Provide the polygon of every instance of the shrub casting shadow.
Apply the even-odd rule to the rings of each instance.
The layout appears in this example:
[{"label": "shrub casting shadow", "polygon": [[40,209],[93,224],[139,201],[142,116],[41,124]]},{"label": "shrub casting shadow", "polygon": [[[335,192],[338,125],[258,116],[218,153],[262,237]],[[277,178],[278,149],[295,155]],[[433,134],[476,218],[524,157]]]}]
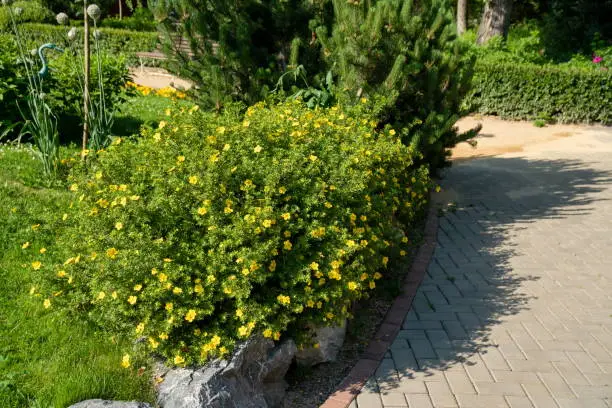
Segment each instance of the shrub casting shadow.
[{"label": "shrub casting shadow", "polygon": [[[539,280],[538,276],[514,275],[511,259],[522,255],[522,249],[511,244],[509,235],[520,229],[529,229],[529,224],[542,219],[560,219],[592,212],[592,203],[605,199],[596,195],[612,182],[612,173],[594,168],[590,163],[577,160],[541,160],[493,157],[465,162],[450,169],[442,183],[446,190],[455,190],[458,194],[456,201],[440,220],[436,250],[396,342],[407,341],[411,349],[391,349],[395,364],[389,359],[383,361],[375,377],[378,383],[371,378],[365,386],[369,390],[387,392],[397,388],[401,379],[414,378],[425,380],[436,370],[443,370],[460,363],[473,364],[467,361],[475,352],[484,354],[493,345],[489,338],[490,331],[506,317],[530,309],[529,302],[536,298],[520,288],[526,280]],[[418,338],[410,341],[410,329],[423,330],[429,325],[426,342],[434,345],[435,351],[413,353],[419,346]],[[448,340],[440,329],[453,325],[457,328],[460,324],[465,330],[464,336],[458,328]],[[536,265],[521,257],[521,267],[538,273]]]}]

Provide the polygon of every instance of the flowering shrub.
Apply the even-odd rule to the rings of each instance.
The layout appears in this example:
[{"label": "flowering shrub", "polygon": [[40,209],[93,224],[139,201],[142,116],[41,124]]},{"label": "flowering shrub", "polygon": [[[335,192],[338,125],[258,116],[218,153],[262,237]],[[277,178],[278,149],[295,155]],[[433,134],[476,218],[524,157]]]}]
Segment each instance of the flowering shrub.
[{"label": "flowering shrub", "polygon": [[[372,122],[362,114],[365,105],[346,112],[340,107],[312,110],[294,102],[271,106],[261,103],[249,108],[244,116],[228,113],[218,116],[202,113],[195,107],[167,113],[157,129],[146,129],[138,139],[118,139],[91,164],[74,171],[70,181],[74,197],[70,210],[62,217],[66,226],[58,238],[58,250],[66,250],[65,263],[47,266],[35,258],[30,266],[51,277],[40,305],[50,309],[62,307],[85,312],[108,331],[134,337],[149,352],[158,353],[176,365],[194,364],[229,353],[236,342],[256,333],[277,340],[286,332],[306,344],[312,327],[336,323],[349,316],[352,302],[366,295],[384,275],[390,256],[403,255],[408,244],[399,220],[406,226],[425,205],[430,180],[426,169],[412,166],[415,152],[403,145],[393,129],[375,130]],[[132,357],[128,351],[120,364],[130,368]]]}]

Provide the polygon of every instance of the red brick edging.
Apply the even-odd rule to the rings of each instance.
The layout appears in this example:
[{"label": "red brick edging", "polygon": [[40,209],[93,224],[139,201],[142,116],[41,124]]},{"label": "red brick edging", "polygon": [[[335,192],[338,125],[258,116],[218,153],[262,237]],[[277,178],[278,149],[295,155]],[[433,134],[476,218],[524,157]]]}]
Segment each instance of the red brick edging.
[{"label": "red brick edging", "polygon": [[370,342],[367,349],[345,379],[319,408],[347,408],[353,400],[357,396],[369,377],[374,374],[384,356],[400,330],[404,319],[410,309],[418,288],[424,277],[431,258],[436,245],[436,238],[438,223],[437,207],[431,202],[424,231],[424,242],[419,249],[404,283],[401,295],[396,298],[392,306],[386,315],[376,334]]}]

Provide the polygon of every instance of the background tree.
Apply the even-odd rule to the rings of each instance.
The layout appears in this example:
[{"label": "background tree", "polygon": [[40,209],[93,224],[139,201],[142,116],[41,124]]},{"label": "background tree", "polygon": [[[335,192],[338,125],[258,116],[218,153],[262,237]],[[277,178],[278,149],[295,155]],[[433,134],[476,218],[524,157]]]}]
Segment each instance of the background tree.
[{"label": "background tree", "polygon": [[478,31],[477,38],[477,43],[482,44],[486,43],[491,38],[495,36],[501,36],[506,37],[510,23],[511,12],[512,8],[512,0],[487,0]]},{"label": "background tree", "polygon": [[464,33],[467,29],[467,12],[468,0],[457,0],[457,33],[460,35]]}]

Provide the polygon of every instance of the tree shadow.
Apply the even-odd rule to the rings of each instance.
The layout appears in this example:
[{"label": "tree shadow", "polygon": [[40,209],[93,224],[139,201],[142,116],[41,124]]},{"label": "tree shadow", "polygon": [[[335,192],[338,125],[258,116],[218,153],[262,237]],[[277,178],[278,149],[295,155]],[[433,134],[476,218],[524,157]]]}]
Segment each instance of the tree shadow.
[{"label": "tree shadow", "polygon": [[[512,321],[517,314],[530,310],[530,304],[538,298],[537,283],[547,272],[537,258],[525,253],[534,249],[517,246],[513,238],[520,234],[538,233],[530,228],[537,222],[559,223],[571,217],[593,213],[594,202],[612,199],[607,189],[612,182],[612,172],[604,170],[595,163],[578,160],[559,160],[492,157],[463,162],[447,171],[441,183],[447,195],[439,221],[436,250],[401,330],[374,376],[370,378],[363,392],[391,392],[406,385],[405,379],[428,381],[441,376],[441,370],[452,370],[462,363],[467,369],[499,354],[499,323]],[[500,350],[512,354],[514,350]]]}]

